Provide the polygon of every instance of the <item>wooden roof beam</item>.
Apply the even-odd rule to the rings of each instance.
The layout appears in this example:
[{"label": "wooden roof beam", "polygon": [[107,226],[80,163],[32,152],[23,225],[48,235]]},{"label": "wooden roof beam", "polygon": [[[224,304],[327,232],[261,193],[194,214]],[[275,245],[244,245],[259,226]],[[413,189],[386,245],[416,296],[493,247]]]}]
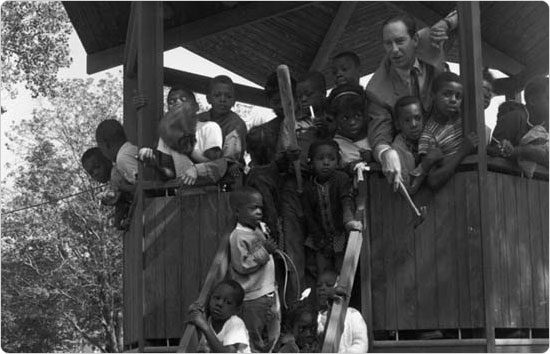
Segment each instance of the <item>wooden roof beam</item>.
[{"label": "wooden roof beam", "polygon": [[[497,69],[509,75],[516,75],[526,68],[524,67],[526,66],[484,41],[482,41],[482,45],[483,65],[486,66]],[[442,15],[419,2],[415,1],[409,2],[387,2],[390,6],[399,10],[407,12],[418,20],[422,26],[429,26],[429,24],[442,18]]]},{"label": "wooden roof beam", "polygon": [[[213,35],[269,18],[310,5],[310,2],[284,2],[268,1],[266,2],[253,2],[247,3],[183,25],[166,30],[164,37],[164,51],[176,48],[186,43],[202,38]],[[87,55],[87,73],[91,74],[117,66],[123,63],[125,44]]]},{"label": "wooden roof beam", "polygon": [[310,71],[318,71],[323,69],[327,63],[330,55],[336,46],[338,40],[344,32],[345,28],[355,9],[358,2],[351,1],[347,1],[341,3],[335,16],[314,58],[310,67]]},{"label": "wooden roof beam", "polygon": [[[194,92],[207,95],[208,89],[211,78],[204,76],[169,68],[164,68],[164,84],[167,86],[172,86],[179,83],[185,83],[186,86]],[[255,88],[248,86],[234,83],[235,92],[235,96],[238,102],[241,102],[257,106],[267,107],[264,93],[262,89]]]}]

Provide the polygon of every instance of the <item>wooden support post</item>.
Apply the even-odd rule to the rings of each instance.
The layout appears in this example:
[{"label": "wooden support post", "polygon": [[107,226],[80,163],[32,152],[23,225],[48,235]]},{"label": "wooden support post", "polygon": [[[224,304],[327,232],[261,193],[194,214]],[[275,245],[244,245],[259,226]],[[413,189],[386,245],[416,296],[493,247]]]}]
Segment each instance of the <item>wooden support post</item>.
[{"label": "wooden support post", "polygon": [[357,2],[349,1],[341,2],[341,3],[335,16],[314,58],[310,67],[310,70],[322,70],[326,65],[330,55],[335,47],[356,7]]},{"label": "wooden support post", "polygon": [[487,352],[495,352],[495,337],[494,314],[495,304],[493,284],[493,264],[491,254],[491,240],[492,236],[489,232],[488,224],[487,173],[487,163],[484,114],[482,98],[482,60],[480,15],[479,2],[457,2],[458,10],[460,38],[460,69],[464,87],[464,114],[463,129],[465,136],[468,132],[476,131],[479,138],[478,155],[478,186],[480,221],[480,227],[479,234],[481,238],[482,249],[483,279],[485,318],[485,327],[487,343]]},{"label": "wooden support post", "polygon": [[[137,17],[138,49],[137,47],[138,61],[137,73],[138,89],[138,93],[146,97],[147,101],[146,105],[139,109],[137,114],[138,118],[137,126],[138,130],[137,143],[138,147],[153,147],[156,140],[157,125],[163,113],[163,25],[162,2],[136,2]],[[144,180],[151,180],[154,176],[154,171],[151,169],[142,169],[139,172],[140,182]]]},{"label": "wooden support post", "polygon": [[[147,100],[146,104],[137,110],[137,147],[152,146],[156,140],[157,124],[163,112],[163,21],[162,2],[136,2],[132,4],[134,8],[134,18],[129,22],[135,25],[129,32],[134,39],[129,42],[136,46],[137,64],[137,85],[133,86],[131,83],[133,79],[126,79],[128,86],[125,90],[126,99],[131,101],[135,92],[134,88],[137,86],[137,93],[144,96]],[[141,240],[141,251],[138,257],[139,261],[138,274],[138,301],[141,305],[138,328],[139,334],[138,344],[140,353],[145,351],[145,328],[144,324],[145,304],[145,294],[143,274],[144,230],[143,218],[145,195],[143,189],[144,181],[154,178],[154,170],[146,169],[140,163],[138,175],[138,200],[134,217],[138,219],[142,226],[137,228],[135,236]],[[125,105],[128,109],[133,103],[126,101]]]}]

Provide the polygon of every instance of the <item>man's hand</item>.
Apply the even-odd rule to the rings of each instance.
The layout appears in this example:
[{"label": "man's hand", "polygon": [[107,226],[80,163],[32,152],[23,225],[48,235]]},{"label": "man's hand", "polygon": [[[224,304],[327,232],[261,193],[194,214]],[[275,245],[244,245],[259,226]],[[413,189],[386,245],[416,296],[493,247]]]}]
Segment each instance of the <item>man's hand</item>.
[{"label": "man's hand", "polygon": [[362,231],[362,224],[360,221],[356,220],[350,220],[345,224],[345,228],[348,233],[354,230],[357,231]]},{"label": "man's hand", "polygon": [[461,149],[462,151],[465,155],[469,155],[475,153],[476,150],[479,143],[479,139],[476,133],[474,132],[470,132],[465,136],[461,145]]},{"label": "man's hand", "polygon": [[382,167],[382,171],[386,177],[388,182],[393,185],[393,192],[397,191],[399,187],[399,182],[402,182],[401,167],[399,156],[397,152],[393,149],[388,149],[382,153],[381,160]]},{"label": "man's hand", "polygon": [[447,34],[447,33],[449,29],[447,24],[445,21],[441,20],[435,24],[430,28],[430,37],[431,45],[436,48],[442,48],[443,45],[445,41],[449,38]]},{"label": "man's hand", "polygon": [[263,244],[263,246],[269,254],[273,254],[277,249],[278,247],[274,240],[272,239],[266,239]]},{"label": "man's hand", "polygon": [[181,178],[183,184],[188,185],[194,185],[198,177],[198,173],[197,169],[194,165],[185,170],[183,175]]}]

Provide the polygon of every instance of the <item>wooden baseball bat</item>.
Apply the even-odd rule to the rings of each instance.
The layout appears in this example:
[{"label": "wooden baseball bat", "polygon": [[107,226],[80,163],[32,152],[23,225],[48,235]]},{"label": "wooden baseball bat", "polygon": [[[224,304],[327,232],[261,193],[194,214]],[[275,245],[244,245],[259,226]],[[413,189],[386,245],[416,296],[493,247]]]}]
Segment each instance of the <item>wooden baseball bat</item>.
[{"label": "wooden baseball bat", "polygon": [[[283,64],[278,66],[276,71],[278,79],[279,89],[281,97],[281,101],[285,117],[283,124],[283,128],[281,136],[283,148],[288,149],[289,147],[298,148],[296,133],[296,123],[295,110],[290,76],[289,67]],[[300,159],[293,161],[297,182],[297,192],[302,194],[303,188],[303,184],[300,163]]]}]

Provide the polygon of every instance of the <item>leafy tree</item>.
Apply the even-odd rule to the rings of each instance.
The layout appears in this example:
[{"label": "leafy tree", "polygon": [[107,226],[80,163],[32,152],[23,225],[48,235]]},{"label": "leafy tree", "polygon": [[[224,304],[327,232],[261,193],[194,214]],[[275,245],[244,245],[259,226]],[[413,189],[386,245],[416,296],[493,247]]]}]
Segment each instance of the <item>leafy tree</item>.
[{"label": "leafy tree", "polygon": [[[122,117],[122,86],[119,78],[108,77],[100,81],[76,79],[61,81],[49,108],[44,108],[34,112],[32,118],[23,121],[11,130],[9,138],[26,163],[10,173],[14,181],[13,193],[4,203],[2,217],[2,348],[9,352],[47,352],[76,350],[71,344],[82,338],[104,352],[121,352],[122,345],[122,235],[110,226],[108,216],[111,210],[101,205],[94,194],[102,187],[88,177],[80,165],[80,157],[85,150],[95,145],[94,134],[97,124],[104,119]],[[10,213],[14,209],[42,203],[49,202],[41,206]],[[62,200],[57,199],[72,194],[78,195]]]},{"label": "leafy tree", "polygon": [[1,33],[2,89],[9,93],[13,98],[17,95],[16,84],[22,82],[26,83],[25,87],[31,91],[33,97],[40,95],[51,95],[56,93],[57,75],[59,68],[68,67],[72,61],[69,54],[68,40],[73,29],[67,14],[60,1],[47,2],[35,1],[8,1],[2,3],[1,12]]}]

